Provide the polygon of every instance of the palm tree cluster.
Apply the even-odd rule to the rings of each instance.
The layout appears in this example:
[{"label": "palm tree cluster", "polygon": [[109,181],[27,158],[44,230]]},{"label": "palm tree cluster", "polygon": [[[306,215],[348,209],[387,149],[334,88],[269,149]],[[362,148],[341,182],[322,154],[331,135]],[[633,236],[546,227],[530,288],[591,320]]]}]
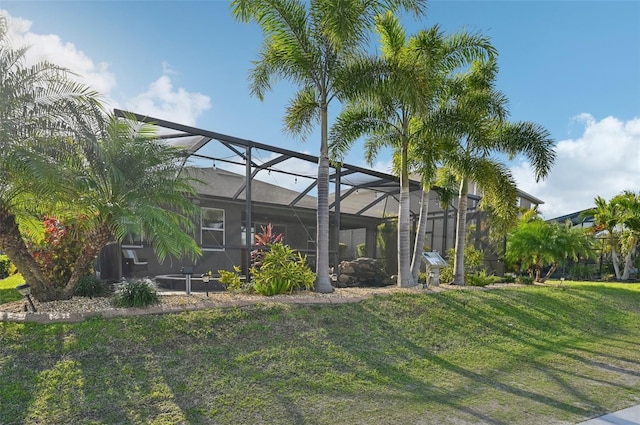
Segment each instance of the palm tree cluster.
[{"label": "palm tree cluster", "polygon": [[[111,240],[121,241],[133,225],[143,230],[161,260],[170,255],[197,255],[200,249],[189,234],[197,208],[188,198],[194,195],[190,179],[180,174],[184,161],[182,151],[158,143],[155,131],[148,125],[140,125],[133,120],[118,119],[105,113],[100,104],[97,93],[74,81],[68,70],[47,62],[28,65],[26,59],[27,47],[14,47],[8,37],[8,21],[0,16],[0,248],[9,258],[31,287],[34,297],[41,301],[71,297],[77,281],[91,272],[93,263],[102,248]],[[81,245],[73,261],[68,281],[52,282],[25,240],[31,235],[45,232],[42,219],[56,217],[56,226],[68,223]]]},{"label": "palm tree cluster", "polygon": [[[509,123],[505,96],[494,88],[497,71],[497,52],[487,37],[462,31],[449,36],[436,25],[408,37],[395,13],[402,8],[423,16],[426,4],[422,1],[234,0],[231,5],[234,15],[240,20],[258,23],[264,32],[264,46],[250,76],[252,94],[261,99],[274,80],[285,78],[298,85],[299,89],[287,108],[284,120],[285,130],[305,136],[315,123],[320,125],[321,133],[318,173],[317,236],[317,273],[316,290],[323,292],[331,291],[328,273],[328,184],[330,159],[338,164],[355,141],[365,137],[366,160],[371,163],[384,148],[392,148],[394,165],[400,181],[400,204],[398,214],[398,286],[414,286],[418,274],[426,219],[426,196],[423,197],[418,235],[411,262],[409,194],[409,174],[421,174],[424,195],[428,193],[441,170],[447,180],[455,179],[459,187],[458,220],[454,284],[464,284],[462,243],[465,237],[467,188],[469,180],[475,180],[484,193],[484,203],[505,223],[513,224],[517,216],[515,183],[507,167],[496,158],[495,154],[503,154],[512,159],[521,153],[531,162],[537,179],[545,178],[554,160],[553,142],[544,128],[529,122]],[[332,127],[328,126],[328,105],[333,100],[339,101],[343,107]],[[380,40],[380,54],[374,55],[367,52],[368,37],[375,31]]]},{"label": "palm tree cluster", "polygon": [[[522,214],[516,227],[508,233],[505,259],[513,263],[522,272],[526,271],[536,282],[545,282],[558,268],[567,259],[575,261],[592,257],[594,241],[592,236],[579,227],[573,227],[571,221],[564,223],[544,221],[539,215],[536,209],[526,211]],[[545,275],[542,275],[543,269],[549,267]]]},{"label": "palm tree cluster", "polygon": [[[594,199],[595,207],[581,213],[581,218],[593,217],[594,221],[593,233],[597,233],[606,243],[603,249],[610,258],[615,272],[616,280],[628,280],[633,269],[637,271],[638,265],[633,263],[637,255],[638,245],[640,241],[640,194],[632,191],[625,191],[607,201],[599,196]],[[624,259],[624,268],[620,271],[620,254]]]}]

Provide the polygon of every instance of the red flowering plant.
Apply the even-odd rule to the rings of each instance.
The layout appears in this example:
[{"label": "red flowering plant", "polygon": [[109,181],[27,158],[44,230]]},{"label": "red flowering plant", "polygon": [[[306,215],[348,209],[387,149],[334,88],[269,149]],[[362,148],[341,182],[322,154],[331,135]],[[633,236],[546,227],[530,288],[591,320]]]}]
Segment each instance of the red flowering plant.
[{"label": "red flowering plant", "polygon": [[78,224],[70,224],[66,223],[62,220],[52,216],[43,218],[43,234],[38,237],[33,237],[28,244],[31,250],[32,255],[41,268],[44,276],[48,281],[55,286],[64,286],[69,280],[74,269],[74,264],[81,251],[83,244],[83,239]]},{"label": "red flowering plant", "polygon": [[256,269],[260,268],[264,259],[265,251],[267,251],[270,245],[283,242],[284,238],[283,233],[274,233],[272,224],[270,223],[266,226],[261,226],[262,233],[255,234],[255,244],[256,248],[251,253],[251,260],[252,266]]}]

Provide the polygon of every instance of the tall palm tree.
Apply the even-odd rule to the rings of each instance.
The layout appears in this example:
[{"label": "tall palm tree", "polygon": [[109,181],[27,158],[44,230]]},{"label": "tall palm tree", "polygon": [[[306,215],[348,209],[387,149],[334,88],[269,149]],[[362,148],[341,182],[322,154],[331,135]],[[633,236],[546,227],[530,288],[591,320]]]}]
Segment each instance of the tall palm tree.
[{"label": "tall palm tree", "polygon": [[328,113],[329,104],[335,99],[340,98],[344,86],[353,82],[341,78],[341,72],[348,57],[364,49],[364,45],[375,16],[384,10],[406,9],[418,15],[424,12],[426,0],[359,0],[343,1],[321,0],[232,0],[231,6],[234,16],[241,21],[257,23],[262,29],[265,37],[263,47],[251,73],[251,93],[261,99],[274,80],[282,78],[292,81],[299,89],[288,105],[284,119],[286,131],[306,137],[315,125],[320,125],[320,149],[317,182],[317,236],[316,279],[315,290],[319,292],[332,292],[329,270],[329,180]]},{"label": "tall palm tree", "polygon": [[464,285],[464,247],[466,231],[467,199],[469,182],[474,180],[483,193],[482,204],[491,205],[491,210],[506,222],[513,222],[517,215],[517,189],[510,170],[501,162],[491,155],[498,154],[505,154],[511,159],[520,154],[525,156],[532,165],[536,180],[546,177],[554,161],[555,155],[553,148],[554,142],[549,136],[549,132],[539,125],[528,122],[505,122],[508,112],[506,106],[507,98],[494,87],[498,69],[495,60],[484,62],[476,62],[467,73],[461,76],[457,84],[452,85],[456,91],[455,100],[447,113],[455,124],[457,135],[457,145],[444,153],[446,166],[455,174],[459,182],[459,190],[454,264],[454,284]]},{"label": "tall palm tree", "polygon": [[[371,164],[382,147],[391,147],[397,160],[400,180],[400,197],[398,217],[398,286],[403,287],[415,286],[410,267],[411,254],[410,239],[409,178],[409,157],[411,146],[423,142],[436,142],[429,117],[434,110],[447,80],[453,72],[468,64],[475,59],[493,56],[495,51],[486,37],[461,33],[448,36],[437,26],[421,31],[408,39],[397,17],[390,13],[377,17],[376,28],[381,40],[381,57],[362,57],[349,66],[348,71],[357,79],[347,93],[348,103],[338,118],[332,134],[333,149],[339,155],[346,151],[354,141],[364,134],[368,137],[365,143],[367,161]],[[429,154],[422,157],[434,162],[421,166],[431,174],[437,157],[437,149],[433,144]],[[430,185],[430,177],[424,182]]]},{"label": "tall palm tree", "polygon": [[[51,170],[48,161],[37,161],[38,152],[59,130],[67,128],[67,119],[71,111],[77,111],[84,104],[97,102],[97,94],[86,87],[72,81],[68,70],[47,62],[41,62],[31,66],[26,65],[25,56],[29,47],[14,47],[8,37],[8,20],[0,14],[0,182],[0,246],[30,285],[36,289],[46,290],[47,284],[38,265],[31,256],[18,227],[19,220],[29,217],[33,209],[47,201],[48,197],[42,194],[41,178]],[[37,168],[32,165],[39,162]]]}]

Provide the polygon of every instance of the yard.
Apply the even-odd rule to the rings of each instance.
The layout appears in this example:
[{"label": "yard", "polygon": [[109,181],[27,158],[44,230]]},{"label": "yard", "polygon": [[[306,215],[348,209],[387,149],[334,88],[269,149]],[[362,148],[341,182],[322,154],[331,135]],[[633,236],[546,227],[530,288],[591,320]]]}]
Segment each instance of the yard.
[{"label": "yard", "polygon": [[562,285],[517,287],[492,290],[452,290],[431,294],[405,293],[375,297],[358,303],[320,306],[273,303],[172,314],[107,319],[97,318],[74,324],[0,323],[0,424],[123,424],[127,423],[146,424],[407,424],[573,424],[592,417],[640,403],[640,284],[566,283]]}]

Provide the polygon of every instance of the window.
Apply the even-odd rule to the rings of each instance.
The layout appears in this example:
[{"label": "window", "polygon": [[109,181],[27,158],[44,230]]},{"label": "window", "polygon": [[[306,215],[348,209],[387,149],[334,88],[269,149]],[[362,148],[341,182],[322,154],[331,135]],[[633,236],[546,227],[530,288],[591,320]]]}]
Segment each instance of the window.
[{"label": "window", "polygon": [[225,211],[221,209],[207,208],[203,208],[201,219],[201,234],[200,236],[201,246],[204,251],[220,251],[224,250],[225,238]]}]

